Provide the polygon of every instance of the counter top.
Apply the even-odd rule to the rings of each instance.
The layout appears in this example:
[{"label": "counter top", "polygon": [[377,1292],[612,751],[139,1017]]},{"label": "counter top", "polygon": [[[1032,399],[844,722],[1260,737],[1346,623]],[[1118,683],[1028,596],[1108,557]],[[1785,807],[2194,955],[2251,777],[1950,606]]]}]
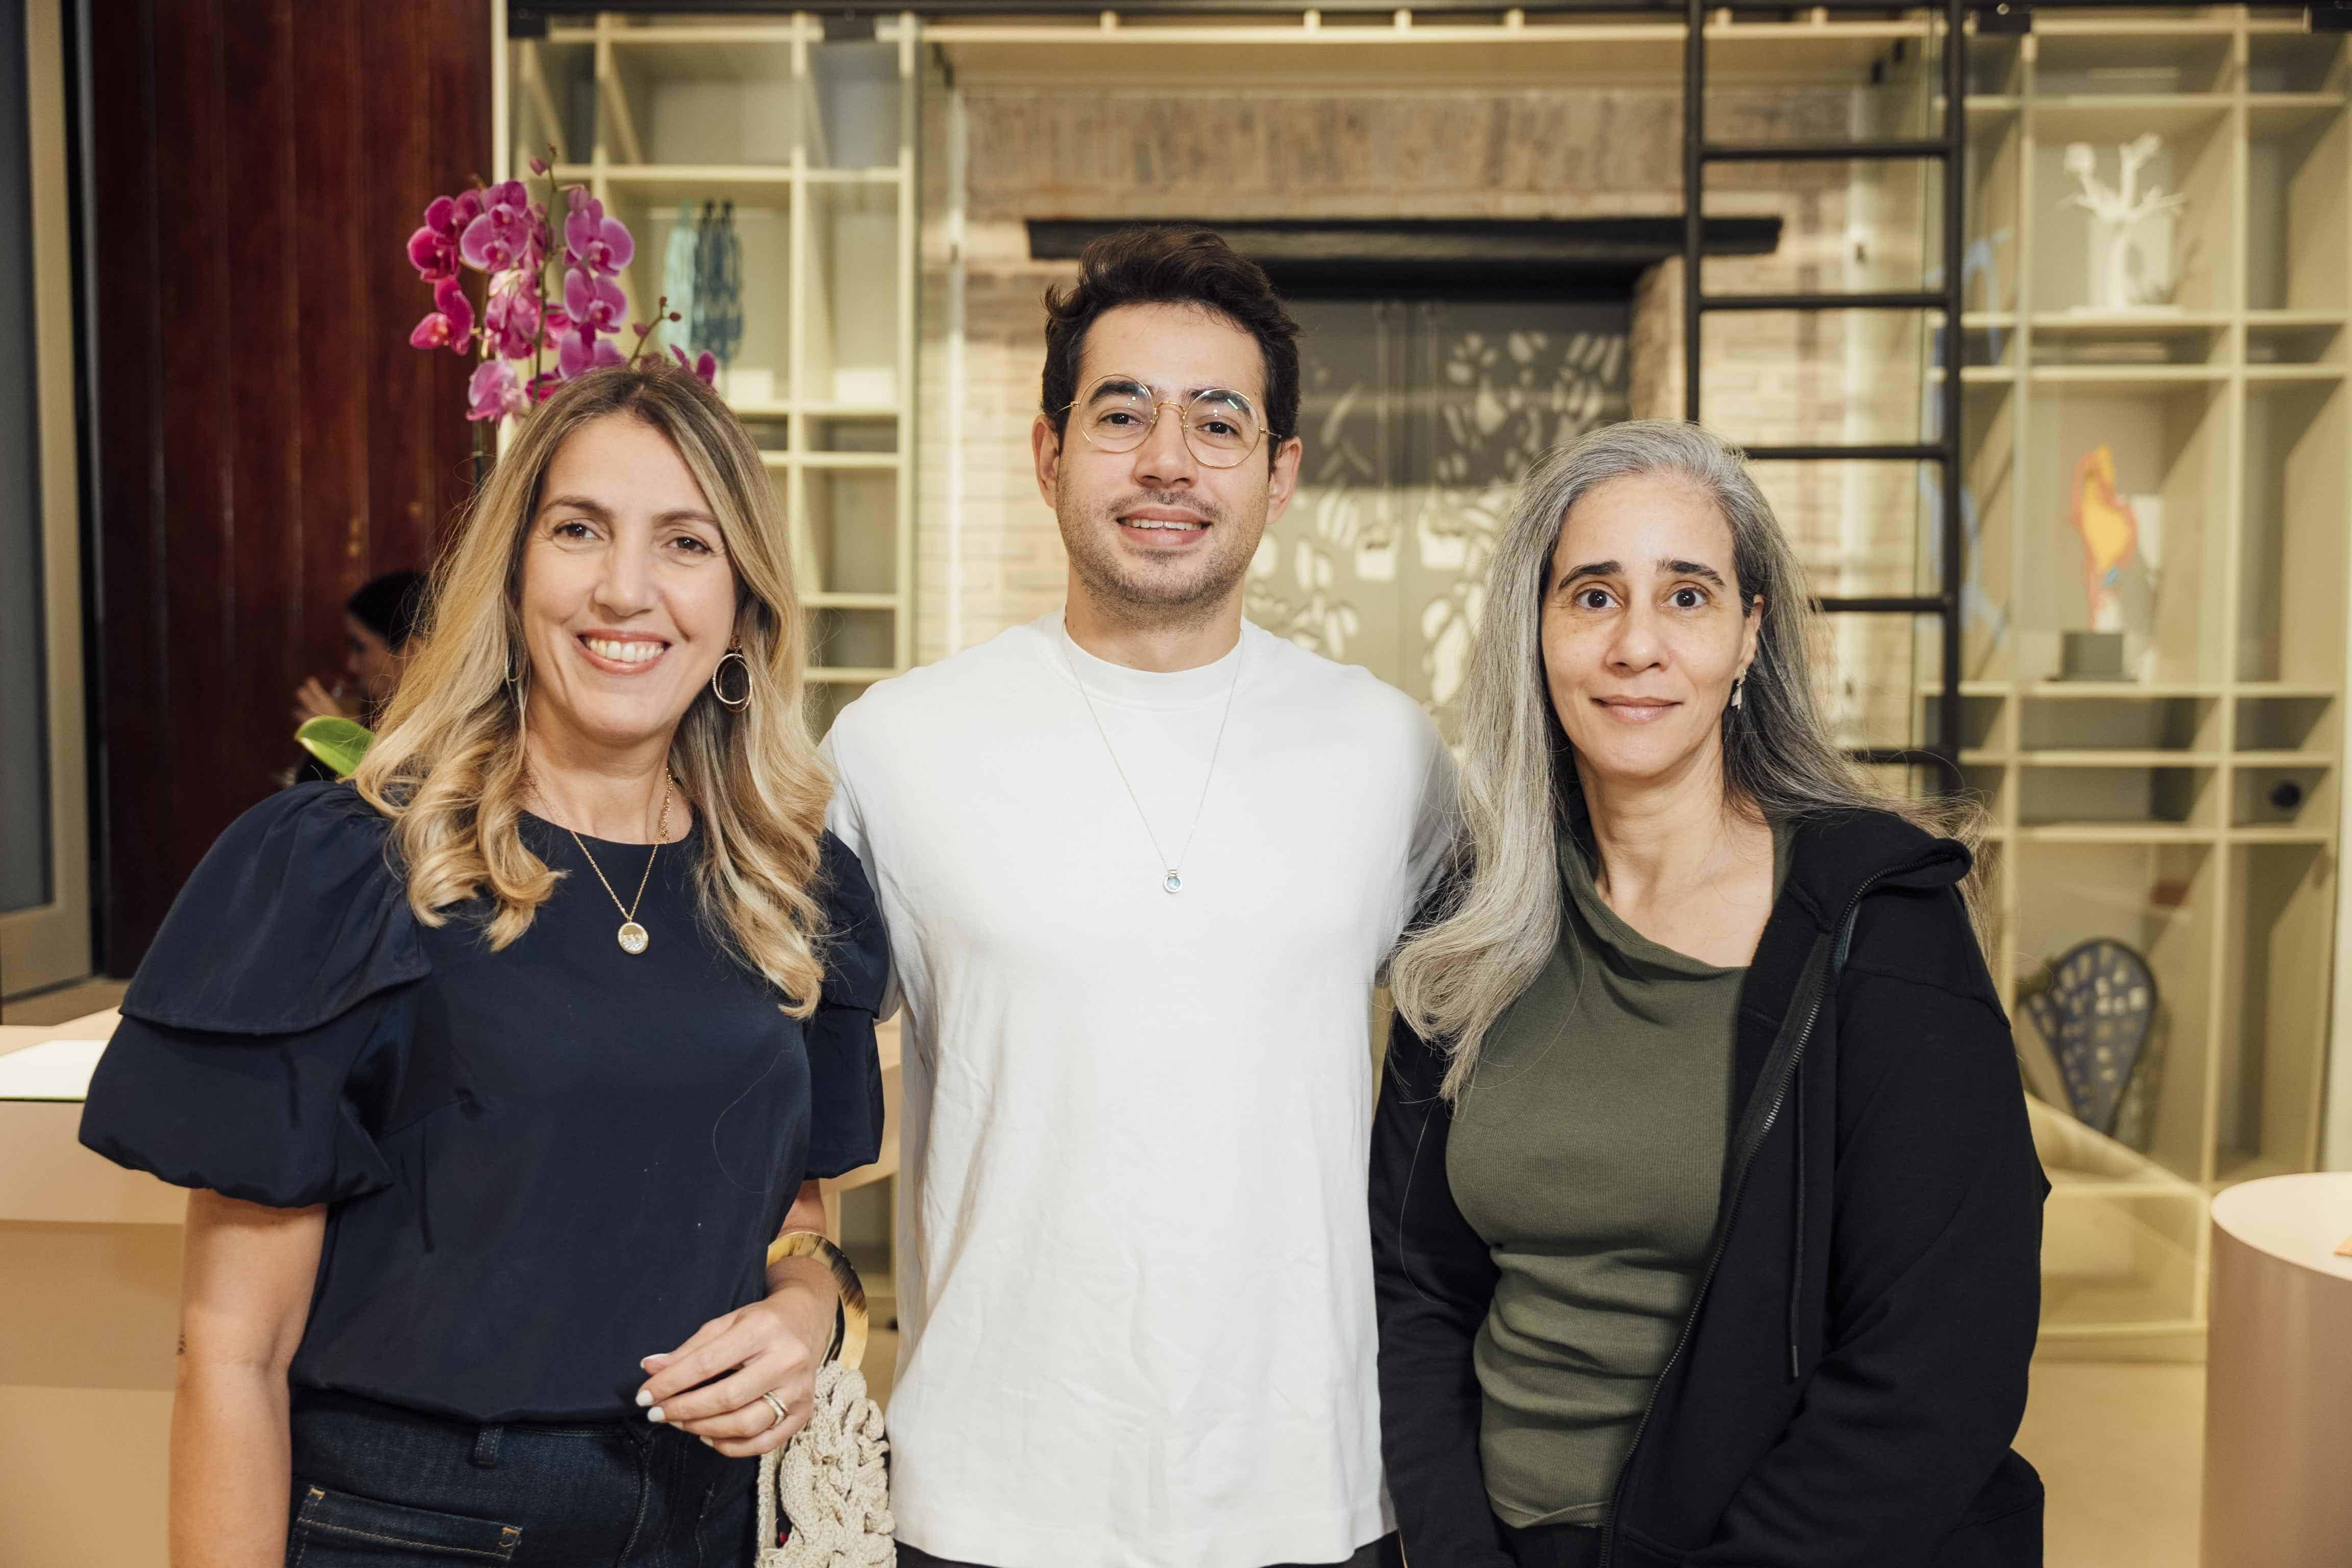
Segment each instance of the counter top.
[{"label": "counter top", "polygon": [[[109,1036],[93,1030],[79,1036],[42,1038],[22,1043],[0,1039],[0,1101],[84,1101],[97,1062],[108,1044]],[[52,1030],[32,1031],[44,1036],[55,1034]]]},{"label": "counter top", "polygon": [[2214,1226],[2244,1245],[2315,1273],[2352,1282],[2352,1257],[2337,1256],[2336,1249],[2352,1237],[2352,1173],[2312,1173],[2258,1179],[2226,1189],[2212,1199],[2211,1214]]}]

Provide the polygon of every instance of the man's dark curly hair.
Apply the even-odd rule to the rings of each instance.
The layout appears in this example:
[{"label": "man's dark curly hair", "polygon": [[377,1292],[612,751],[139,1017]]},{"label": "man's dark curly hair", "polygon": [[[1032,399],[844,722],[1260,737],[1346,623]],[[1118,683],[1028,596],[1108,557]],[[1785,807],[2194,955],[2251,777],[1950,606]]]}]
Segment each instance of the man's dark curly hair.
[{"label": "man's dark curly hair", "polygon": [[1298,324],[1288,315],[1264,269],[1234,250],[1218,234],[1205,228],[1155,226],[1123,229],[1095,238],[1081,252],[1079,278],[1067,287],[1050,289],[1045,296],[1047,350],[1042,381],[1042,409],[1059,437],[1066,435],[1067,411],[1080,391],[1076,382],[1087,332],[1099,315],[1121,306],[1162,303],[1194,305],[1224,318],[1256,340],[1262,353],[1265,375],[1264,407],[1268,460],[1296,431],[1299,399]]}]

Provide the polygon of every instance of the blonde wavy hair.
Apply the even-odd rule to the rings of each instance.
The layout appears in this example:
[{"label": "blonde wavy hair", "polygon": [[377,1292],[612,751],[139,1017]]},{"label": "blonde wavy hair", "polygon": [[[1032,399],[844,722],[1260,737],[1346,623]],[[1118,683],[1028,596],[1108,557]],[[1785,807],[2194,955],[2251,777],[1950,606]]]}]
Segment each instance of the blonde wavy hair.
[{"label": "blonde wavy hair", "polygon": [[697,377],[664,365],[607,368],[571,381],[528,417],[434,570],[426,627],[353,782],[363,798],[394,822],[391,837],[417,920],[439,926],[452,907],[482,893],[496,906],[486,931],[493,950],[517,940],[560,879],[524,845],[518,827],[528,784],[521,728],[531,669],[519,610],[523,556],[548,470],[563,444],[589,422],[621,415],[658,430],[679,453],[716,517],[737,586],[735,640],[749,668],[749,702],[738,711],[721,705],[706,685],[681,718],[670,746],[669,769],[703,826],[696,876],[705,924],[738,958],[778,987],[789,1015],[805,1018],[819,1000],[824,929],[819,844],[832,783],[802,716],[806,646],[783,521],[758,450],[733,413]]}]

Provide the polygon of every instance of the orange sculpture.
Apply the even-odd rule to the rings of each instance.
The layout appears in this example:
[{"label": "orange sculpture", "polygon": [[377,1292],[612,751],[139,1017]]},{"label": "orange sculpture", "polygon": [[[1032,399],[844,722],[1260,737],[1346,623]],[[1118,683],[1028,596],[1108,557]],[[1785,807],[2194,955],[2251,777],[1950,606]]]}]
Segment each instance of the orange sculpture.
[{"label": "orange sculpture", "polygon": [[2093,631],[2124,630],[2116,592],[2123,571],[2133,556],[2138,536],[2136,517],[2117,491],[2112,448],[2103,444],[2087,452],[2076,466],[2071,521],[2084,542],[2085,586]]}]

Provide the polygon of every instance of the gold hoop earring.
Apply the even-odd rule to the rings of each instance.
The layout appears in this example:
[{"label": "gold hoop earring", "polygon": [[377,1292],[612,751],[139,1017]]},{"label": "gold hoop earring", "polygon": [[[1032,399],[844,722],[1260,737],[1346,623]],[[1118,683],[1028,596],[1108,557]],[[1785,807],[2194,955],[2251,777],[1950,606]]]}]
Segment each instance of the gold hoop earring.
[{"label": "gold hoop earring", "polygon": [[[751,679],[750,662],[739,647],[730,647],[715,667],[710,681],[710,687],[714,699],[730,710],[739,711],[748,707],[751,699]],[[721,676],[730,659],[741,665],[744,676],[742,693],[740,697],[731,700],[726,696],[721,682]]]}]

